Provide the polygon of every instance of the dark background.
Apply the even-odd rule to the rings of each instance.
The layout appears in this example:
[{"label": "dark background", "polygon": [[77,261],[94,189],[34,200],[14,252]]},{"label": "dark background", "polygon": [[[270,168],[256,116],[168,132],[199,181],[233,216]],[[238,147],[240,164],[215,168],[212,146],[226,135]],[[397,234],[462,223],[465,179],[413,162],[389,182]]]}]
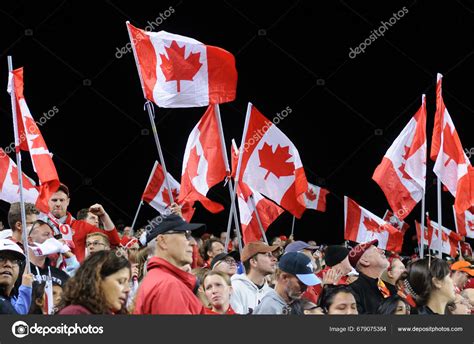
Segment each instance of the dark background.
[{"label": "dark background", "polygon": [[[72,194],[70,209],[73,213],[96,202],[102,203],[116,223],[130,224],[157,155],[132,53],[117,58],[115,53],[129,42],[125,21],[130,20],[133,25],[143,28],[171,6],[176,11],[156,28],[194,38],[206,44],[222,47],[235,55],[239,75],[237,101],[220,106],[227,145],[233,137],[240,142],[247,102],[251,101],[269,119],[289,106],[293,112],[277,126],[298,146],[309,181],[329,189],[327,212],[321,213],[310,210],[296,223],[295,236],[305,240],[314,239],[319,243],[343,242],[343,196],[347,195],[381,217],[388,206],[382,191],[370,177],[390,145],[419,107],[422,93],[427,93],[428,119],[428,141],[430,145],[435,107],[436,72],[444,74],[443,95],[464,147],[469,150],[474,144],[473,56],[474,1],[270,1],[112,1],[87,3],[76,1],[8,1],[0,4],[0,86],[7,89],[7,55],[13,55],[15,68],[25,66],[25,94],[30,110],[36,120],[55,106],[60,111],[40,128],[54,159],[61,181],[69,186]],[[157,109],[156,121],[168,169],[179,180],[186,139],[206,108],[188,109]],[[229,204],[228,190],[220,185],[211,190],[209,197],[224,204],[227,210],[215,216],[199,207],[193,220],[206,222],[210,231],[216,234],[226,228]],[[353,60],[348,53],[404,6],[409,12]],[[10,100],[4,90],[0,95],[0,146],[5,147],[13,141]],[[431,161],[428,165],[426,210],[436,219],[436,187]],[[269,229],[268,237],[290,233],[292,216],[285,214]],[[443,193],[443,224],[453,229],[452,195]],[[407,218],[411,227],[405,239],[404,253],[411,253],[415,219],[420,219],[420,205]],[[143,225],[157,214],[146,204],[137,223]],[[1,201],[0,218],[5,223],[9,205]],[[28,155],[23,152],[26,173],[34,177]]]}]

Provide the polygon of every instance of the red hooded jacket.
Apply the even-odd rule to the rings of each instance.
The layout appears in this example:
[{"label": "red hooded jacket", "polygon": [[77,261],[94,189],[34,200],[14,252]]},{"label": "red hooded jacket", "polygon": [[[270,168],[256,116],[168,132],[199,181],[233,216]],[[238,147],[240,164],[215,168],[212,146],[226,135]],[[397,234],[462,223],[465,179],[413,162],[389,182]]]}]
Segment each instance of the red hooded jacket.
[{"label": "red hooded jacket", "polygon": [[196,286],[196,277],[180,269],[161,258],[153,257],[148,261],[147,272],[137,293],[135,309],[134,314],[204,314],[204,308],[200,301],[195,295],[193,291]]}]

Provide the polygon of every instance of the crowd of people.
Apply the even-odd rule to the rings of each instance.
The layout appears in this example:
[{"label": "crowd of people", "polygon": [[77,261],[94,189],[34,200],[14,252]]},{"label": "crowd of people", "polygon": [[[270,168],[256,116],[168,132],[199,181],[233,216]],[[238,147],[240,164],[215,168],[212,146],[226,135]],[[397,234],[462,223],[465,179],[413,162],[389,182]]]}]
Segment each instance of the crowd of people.
[{"label": "crowd of people", "polygon": [[91,314],[163,314],[246,315],[273,314],[277,315],[438,314],[472,314],[474,309],[474,269],[472,256],[465,256],[450,264],[445,260],[431,256],[419,257],[404,257],[379,249],[377,240],[361,243],[319,246],[313,241],[305,242],[283,236],[274,238],[268,245],[265,241],[247,242],[239,253],[238,238],[226,240],[228,233],[224,232],[217,236],[207,233],[205,224],[188,223],[182,218],[179,206],[173,205],[169,214],[160,216],[148,226],[135,232],[128,226],[119,231],[100,203],[81,210],[75,219],[68,210],[70,196],[68,188],[63,183],[49,201],[50,213],[40,213],[33,204],[25,203],[26,224],[22,223],[20,203],[12,203],[8,215],[9,229],[0,230],[0,314],[53,314],[68,315]]}]

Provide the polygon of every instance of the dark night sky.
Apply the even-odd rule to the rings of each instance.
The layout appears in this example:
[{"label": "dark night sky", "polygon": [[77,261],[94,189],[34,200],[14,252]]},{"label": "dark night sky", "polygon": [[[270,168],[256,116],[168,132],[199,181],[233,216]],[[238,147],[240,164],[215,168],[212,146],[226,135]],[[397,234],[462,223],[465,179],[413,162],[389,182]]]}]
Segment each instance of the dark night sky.
[{"label": "dark night sky", "polygon": [[[116,58],[116,51],[128,43],[125,20],[142,29],[171,6],[176,11],[156,28],[191,37],[204,43],[224,48],[235,55],[239,75],[237,101],[220,106],[227,144],[233,137],[240,142],[247,101],[251,102],[270,119],[288,106],[294,111],[278,126],[298,147],[310,182],[327,187],[331,192],[326,213],[308,211],[296,225],[296,237],[315,240],[319,243],[335,243],[343,241],[343,196],[347,195],[381,217],[388,206],[382,191],[371,179],[372,174],[387,149],[419,107],[422,92],[427,94],[429,144],[433,125],[436,73],[444,73],[444,99],[465,148],[473,147],[474,101],[472,94],[474,5],[467,1],[323,1],[280,1],[276,2],[236,1],[114,1],[95,1],[88,6],[78,1],[11,1],[0,4],[1,45],[0,86],[7,88],[7,55],[13,55],[15,67],[25,66],[25,95],[32,114],[37,119],[55,106],[60,111],[41,128],[57,167],[60,179],[71,188],[73,213],[96,202],[102,203],[115,221],[130,224],[157,154],[147,116],[143,109],[143,98],[132,53]],[[188,109],[158,109],[156,121],[168,168],[175,177],[179,177],[186,139],[206,108]],[[229,199],[226,189],[219,185],[211,190],[209,197],[226,205],[226,212],[212,216],[200,207],[193,221],[205,221],[215,233],[224,229],[227,222]],[[409,12],[354,59],[349,58],[348,53],[404,6]],[[9,94],[0,92],[0,145],[5,148],[13,139]],[[428,163],[427,211],[436,219],[436,192],[432,163]],[[290,231],[292,217],[286,213],[269,229],[269,237]],[[444,225],[453,228],[452,197],[444,193]],[[414,219],[420,217],[419,205],[408,218],[411,228],[406,238],[406,251],[411,252],[410,238],[414,233]],[[156,214],[146,205],[138,223],[143,224]],[[5,223],[8,204],[0,202],[0,217]],[[32,176],[31,167],[25,162],[27,173]]]}]

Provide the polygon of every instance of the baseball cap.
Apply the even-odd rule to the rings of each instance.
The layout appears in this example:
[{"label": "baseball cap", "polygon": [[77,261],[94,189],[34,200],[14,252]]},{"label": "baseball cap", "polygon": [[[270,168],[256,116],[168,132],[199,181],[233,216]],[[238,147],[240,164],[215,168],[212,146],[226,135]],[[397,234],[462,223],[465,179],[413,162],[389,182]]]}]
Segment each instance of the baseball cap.
[{"label": "baseball cap", "polygon": [[157,223],[152,222],[152,226],[150,230],[146,232],[146,243],[148,243],[154,239],[159,235],[171,231],[182,232],[191,231],[202,228],[206,228],[206,224],[191,224],[187,222],[179,216],[175,214],[171,214],[171,215],[159,217],[160,221],[153,221]]},{"label": "baseball cap", "polygon": [[241,261],[244,262],[246,261],[257,254],[262,253],[272,252],[278,249],[280,247],[277,245],[269,246],[269,245],[265,243],[260,241],[255,241],[257,242],[251,242],[244,246],[244,247],[241,253]]},{"label": "baseball cap", "polygon": [[457,261],[451,265],[451,270],[454,271],[461,271],[467,273],[469,276],[474,277],[474,265],[467,261]]},{"label": "baseball cap", "polygon": [[212,260],[210,264],[210,265],[211,271],[217,263],[224,260],[228,257],[232,257],[237,263],[239,260],[239,253],[236,251],[230,251],[232,252],[225,253],[221,253],[215,256]]},{"label": "baseball cap", "polygon": [[372,246],[377,246],[378,244],[378,240],[376,239],[365,243],[361,243],[356,246],[350,250],[349,255],[349,261],[351,265],[355,268],[358,262],[364,253]]},{"label": "baseball cap", "polygon": [[313,286],[321,283],[320,279],[316,276],[314,272],[313,265],[310,258],[304,254],[300,252],[290,252],[284,254],[280,259],[278,264],[278,268],[283,271],[294,275],[303,283],[308,286]]},{"label": "baseball cap", "polygon": [[349,253],[349,249],[341,245],[331,245],[326,248],[324,258],[325,261],[327,266],[332,267],[338,264],[344,260],[348,255]]},{"label": "baseball cap", "polygon": [[9,239],[1,239],[0,242],[0,253],[7,252],[11,253],[16,257],[23,260],[25,259],[25,255],[24,255],[23,251],[18,244]]},{"label": "baseball cap", "polygon": [[305,249],[310,250],[314,250],[318,249],[318,247],[310,245],[308,243],[301,241],[296,241],[287,245],[285,249],[285,253],[293,252],[297,252],[301,251]]}]

